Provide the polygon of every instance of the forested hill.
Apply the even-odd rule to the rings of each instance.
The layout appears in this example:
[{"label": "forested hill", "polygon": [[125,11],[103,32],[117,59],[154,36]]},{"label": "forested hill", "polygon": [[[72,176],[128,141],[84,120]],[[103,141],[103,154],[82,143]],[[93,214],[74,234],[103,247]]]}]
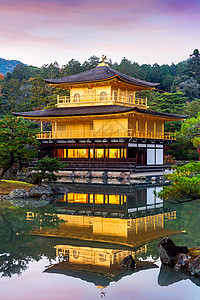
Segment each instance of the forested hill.
[{"label": "forested hill", "polygon": [[[137,62],[133,62],[124,57],[119,63],[108,61],[110,67],[120,72],[136,78],[155,83],[160,83],[159,89],[151,92],[147,91],[141,93],[137,93],[136,97],[147,97],[150,109],[156,110],[168,113],[187,114],[195,118],[200,108],[200,53],[198,49],[195,49],[192,54],[188,54],[184,61],[170,65],[166,64],[160,65],[156,64],[152,65],[148,64],[139,65]],[[43,79],[54,78],[58,78],[75,74],[94,68],[100,62],[100,58],[92,55],[88,60],[82,63],[74,59],[69,60],[65,65],[59,66],[57,62],[52,63],[48,65],[44,65],[40,68],[33,66],[25,65],[16,61],[7,61],[10,65],[9,72],[13,63],[17,65],[12,71],[7,73],[4,78],[0,78],[0,116],[11,113],[13,111],[24,111],[40,109],[55,106],[57,99],[57,95],[66,95],[67,91],[54,88],[47,85]],[[5,73],[1,67],[5,68],[4,59],[0,59],[0,73]]]},{"label": "forested hill", "polygon": [[8,72],[12,72],[13,70],[16,66],[16,65],[20,63],[20,61],[14,60],[8,60],[1,58],[0,59],[0,73],[4,75]]}]

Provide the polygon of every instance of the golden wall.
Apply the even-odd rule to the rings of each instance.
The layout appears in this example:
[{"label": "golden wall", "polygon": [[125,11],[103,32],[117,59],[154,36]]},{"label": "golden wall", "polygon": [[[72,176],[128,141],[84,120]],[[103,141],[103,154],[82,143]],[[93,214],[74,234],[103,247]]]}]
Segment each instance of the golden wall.
[{"label": "golden wall", "polygon": [[110,132],[112,137],[112,133],[113,133],[117,132],[121,130],[123,133],[123,131],[127,131],[128,127],[128,118],[120,118],[118,119],[97,119],[93,121],[93,123],[94,131],[97,133],[105,132],[108,133]]}]

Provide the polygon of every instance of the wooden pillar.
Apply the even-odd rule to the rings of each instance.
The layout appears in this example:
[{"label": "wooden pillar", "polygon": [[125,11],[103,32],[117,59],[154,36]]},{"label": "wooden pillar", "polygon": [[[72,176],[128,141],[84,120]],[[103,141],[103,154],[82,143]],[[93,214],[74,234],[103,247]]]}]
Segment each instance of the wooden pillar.
[{"label": "wooden pillar", "polygon": [[129,158],[129,154],[128,151],[129,153],[128,149],[128,145],[127,143],[125,147],[126,149],[126,155],[127,153],[126,158]]},{"label": "wooden pillar", "polygon": [[117,97],[117,101],[121,100],[120,99],[120,89],[118,87]]},{"label": "wooden pillar", "polygon": [[93,142],[93,161],[95,161],[95,146]]},{"label": "wooden pillar", "polygon": [[156,122],[154,122],[154,137],[156,137]]},{"label": "wooden pillar", "polygon": [[57,121],[55,121],[55,129],[54,127],[55,131],[54,136],[56,139],[57,135]]},{"label": "wooden pillar", "polygon": [[55,145],[55,156],[57,159],[57,145]]},{"label": "wooden pillar", "polygon": [[162,125],[162,138],[164,138],[164,122]]},{"label": "wooden pillar", "polygon": [[104,162],[106,158],[106,150],[104,145],[103,147],[103,158]]},{"label": "wooden pillar", "polygon": [[139,122],[140,121],[136,120],[136,137],[138,137],[139,131]]},{"label": "wooden pillar", "polygon": [[146,120],[145,123],[145,138],[149,137],[148,136],[148,132],[147,134],[148,128],[148,124]]},{"label": "wooden pillar", "polygon": [[41,121],[40,124],[40,129],[42,133],[43,131],[43,121]]}]

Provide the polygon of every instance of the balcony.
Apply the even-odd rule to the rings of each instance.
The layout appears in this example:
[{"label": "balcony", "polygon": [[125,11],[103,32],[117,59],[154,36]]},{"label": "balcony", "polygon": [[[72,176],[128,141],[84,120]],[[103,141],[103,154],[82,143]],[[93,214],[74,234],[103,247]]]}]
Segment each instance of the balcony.
[{"label": "balcony", "polygon": [[98,105],[114,105],[112,104],[118,105],[131,106],[129,107],[136,106],[142,108],[147,108],[147,97],[146,99],[138,98],[134,98],[133,96],[129,97],[124,96],[110,95],[105,93],[104,95],[90,95],[84,96],[77,94],[80,96],[74,97],[77,95],[73,96],[57,96],[57,107],[77,106]]},{"label": "balcony", "polygon": [[136,138],[155,139],[172,140],[176,140],[175,134],[173,133],[162,133],[151,131],[134,131],[133,129],[130,129],[126,130],[117,130],[113,131],[109,130],[105,131],[83,130],[77,130],[61,131],[53,132],[49,131],[45,132],[42,132],[37,135],[37,139],[75,139],[106,138]]}]

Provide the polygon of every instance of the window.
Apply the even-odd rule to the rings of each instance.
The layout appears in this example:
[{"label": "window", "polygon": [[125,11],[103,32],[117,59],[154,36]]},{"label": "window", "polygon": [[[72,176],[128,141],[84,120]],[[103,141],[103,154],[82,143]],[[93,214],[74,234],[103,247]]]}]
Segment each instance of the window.
[{"label": "window", "polygon": [[107,93],[105,92],[101,92],[100,97],[100,101],[106,101],[107,99]]},{"label": "window", "polygon": [[67,157],[66,154],[66,149],[57,149],[57,157],[60,158],[66,158]]},{"label": "window", "polygon": [[77,92],[74,96],[74,102],[80,102],[80,94],[78,93]]},{"label": "window", "polygon": [[120,149],[109,149],[109,158],[120,158]]},{"label": "window", "polygon": [[89,153],[88,149],[68,149],[68,158],[88,158],[88,151]]},{"label": "window", "polygon": [[129,102],[132,103],[133,103],[133,95],[129,95]]},{"label": "window", "polygon": [[115,205],[119,205],[120,203],[120,195],[109,195],[109,203]]},{"label": "window", "polygon": [[70,203],[88,203],[88,194],[72,193],[68,193],[67,200]]},{"label": "window", "polygon": [[113,93],[114,101],[117,101],[117,92],[115,92]]},{"label": "window", "polygon": [[103,204],[104,202],[104,195],[102,194],[95,194],[95,204]]},{"label": "window", "polygon": [[104,149],[95,149],[95,158],[104,158]]}]

